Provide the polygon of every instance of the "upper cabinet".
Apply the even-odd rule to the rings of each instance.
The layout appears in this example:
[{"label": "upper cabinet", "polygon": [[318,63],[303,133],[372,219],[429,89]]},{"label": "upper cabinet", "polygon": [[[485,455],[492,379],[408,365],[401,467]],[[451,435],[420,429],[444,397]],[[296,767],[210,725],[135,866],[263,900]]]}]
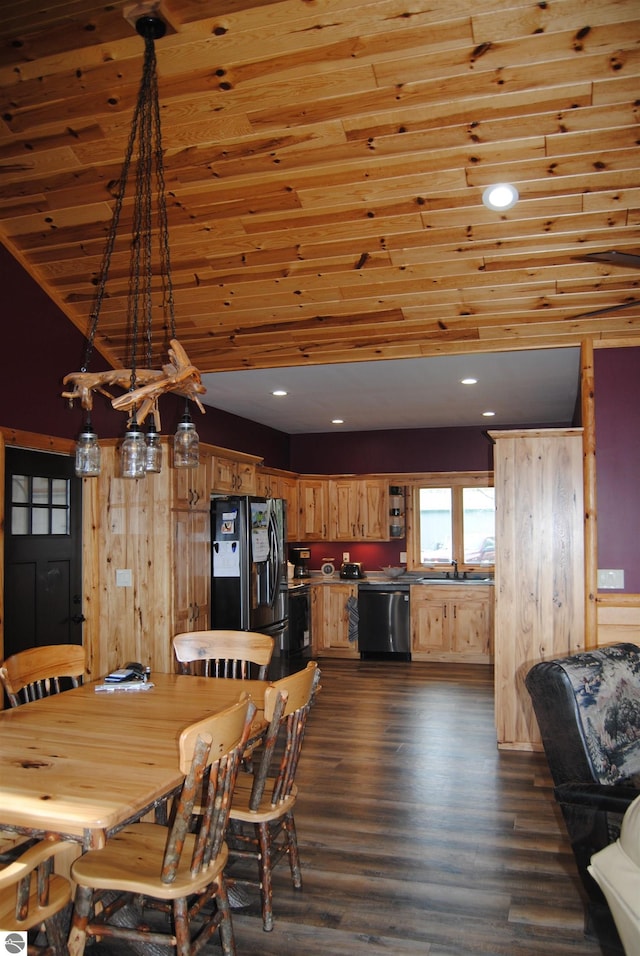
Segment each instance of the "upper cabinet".
[{"label": "upper cabinet", "polygon": [[261,460],[257,457],[230,452],[224,454],[215,450],[213,455],[212,472],[212,486],[211,490],[215,493],[224,494],[250,495],[256,493],[256,464]]},{"label": "upper cabinet", "polygon": [[268,498],[279,498],[284,500],[286,504],[286,535],[288,540],[293,541],[297,540],[298,532],[298,478],[294,473],[284,472],[278,469],[271,469],[258,466],[256,470],[256,495]]},{"label": "upper cabinet", "polygon": [[329,539],[337,541],[385,540],[389,538],[388,514],[389,508],[388,484],[385,479],[353,478],[336,478],[329,481],[330,518],[331,516]]},{"label": "upper cabinet", "polygon": [[173,506],[177,508],[184,508],[192,510],[209,510],[210,506],[211,472],[211,455],[201,447],[199,465],[194,468],[171,468],[173,484]]},{"label": "upper cabinet", "polygon": [[[329,516],[329,480],[324,477],[312,477],[306,476],[299,479],[298,484],[298,519],[297,540],[307,540],[314,541],[328,540]],[[293,540],[292,535],[288,536]]]}]

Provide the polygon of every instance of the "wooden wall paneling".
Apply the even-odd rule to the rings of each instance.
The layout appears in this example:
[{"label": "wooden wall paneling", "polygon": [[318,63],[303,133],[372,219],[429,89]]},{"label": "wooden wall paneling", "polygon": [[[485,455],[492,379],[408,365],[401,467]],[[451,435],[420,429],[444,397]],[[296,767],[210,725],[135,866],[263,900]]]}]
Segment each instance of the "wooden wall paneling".
[{"label": "wooden wall paneling", "polygon": [[584,649],[584,539],[581,429],[545,429],[489,433],[495,442],[496,534],[495,601],[495,661],[496,721],[499,746],[509,749],[527,749],[540,747],[539,732],[524,683],[525,674],[536,661],[566,655]]},{"label": "wooden wall paneling", "polygon": [[597,618],[597,642],[599,646],[623,642],[630,642],[640,645],[640,594],[606,593],[598,593],[596,608]]},{"label": "wooden wall paneling", "polygon": [[[84,545],[84,559],[86,635],[92,673],[96,677],[129,660],[137,660],[163,671],[170,669],[171,608],[172,604],[171,543],[169,524],[169,468],[165,466],[161,475],[149,475],[140,481],[118,478],[119,466],[117,448],[102,447],[102,474],[96,479],[85,479]],[[131,571],[131,587],[118,586],[117,571]]]}]

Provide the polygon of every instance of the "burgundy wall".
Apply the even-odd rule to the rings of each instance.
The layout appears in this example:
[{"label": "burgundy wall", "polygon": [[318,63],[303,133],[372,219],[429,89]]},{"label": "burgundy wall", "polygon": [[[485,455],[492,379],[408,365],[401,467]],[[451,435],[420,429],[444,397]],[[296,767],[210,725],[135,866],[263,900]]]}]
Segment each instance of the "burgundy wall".
[{"label": "burgundy wall", "polygon": [[595,350],[594,357],[596,424],[597,522],[598,534],[598,567],[604,569],[624,569],[625,593],[640,593],[640,347],[627,348]]},{"label": "burgundy wall", "polygon": [[449,428],[390,430],[344,433],[339,432],[290,436],[291,470],[313,474],[352,474],[363,473],[491,470],[493,466],[493,447],[485,432],[486,428]]},{"label": "burgundy wall", "polygon": [[[72,410],[61,396],[63,374],[80,369],[84,354],[85,338],[56,306],[4,247],[0,244],[0,274],[2,278],[3,373],[0,377],[0,425],[63,438],[76,438],[83,416],[78,402]],[[287,468],[289,460],[289,435],[210,407],[205,406],[206,414],[202,416],[196,408],[191,410],[201,441],[261,456],[273,467]],[[125,416],[113,410],[106,399],[96,396],[92,422],[101,438],[118,437],[124,432]],[[168,395],[160,401],[163,434],[172,434],[184,410],[184,400],[174,395]],[[92,372],[110,368],[96,351],[90,365]]]}]

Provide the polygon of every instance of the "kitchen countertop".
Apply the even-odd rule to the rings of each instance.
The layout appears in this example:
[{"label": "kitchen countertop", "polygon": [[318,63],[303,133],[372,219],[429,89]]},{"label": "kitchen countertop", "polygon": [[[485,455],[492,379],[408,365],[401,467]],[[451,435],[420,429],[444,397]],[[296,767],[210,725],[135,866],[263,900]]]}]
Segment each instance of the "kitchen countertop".
[{"label": "kitchen countertop", "polygon": [[349,584],[358,585],[362,584],[378,586],[393,586],[406,587],[411,585],[440,586],[460,586],[469,587],[494,585],[494,579],[487,577],[461,578],[429,577],[425,575],[407,573],[395,579],[390,579],[381,574],[372,573],[363,578],[341,578],[338,573],[327,577],[320,572],[312,571],[310,578],[289,580],[289,590],[309,585],[324,584]]}]

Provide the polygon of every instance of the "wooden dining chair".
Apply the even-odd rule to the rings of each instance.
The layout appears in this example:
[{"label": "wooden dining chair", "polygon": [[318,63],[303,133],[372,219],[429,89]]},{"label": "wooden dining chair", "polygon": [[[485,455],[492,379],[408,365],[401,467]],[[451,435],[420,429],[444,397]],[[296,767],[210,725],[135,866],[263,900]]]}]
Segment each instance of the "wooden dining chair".
[{"label": "wooden dining chair", "polygon": [[[228,856],[225,840],[229,812],[239,764],[255,712],[255,706],[245,694],[237,703],[186,728],[179,740],[180,768],[185,778],[168,826],[143,821],[125,827],[109,839],[102,849],[88,851],[74,862],[70,872],[76,888],[69,948],[72,956],[83,954],[87,936],[172,947],[177,956],[194,956],[218,929],[224,956],[235,956],[235,945],[223,872]],[[159,910],[170,913],[171,927],[150,931],[144,910]],[[194,800],[204,793],[203,812],[193,827]]]},{"label": "wooden dining chair", "polygon": [[66,678],[74,688],[82,683],[86,670],[86,658],[84,646],[75,644],[57,644],[30,648],[6,658],[0,666],[0,678],[12,707],[40,699],[60,692],[64,687],[60,682]]},{"label": "wooden dining chair", "polygon": [[309,662],[304,670],[270,684],[265,693],[265,718],[269,723],[259,765],[254,776],[241,775],[238,779],[231,810],[228,837],[230,863],[251,859],[257,862],[258,880],[235,876],[232,864],[229,871],[230,879],[241,885],[259,886],[264,931],[273,929],[272,884],[272,870],[284,855],[288,856],[293,887],[301,890],[302,880],[293,810],[298,794],[295,778],[308,716],[320,680],[320,671],[315,662]]},{"label": "wooden dining chair", "polygon": [[52,872],[53,857],[70,846],[69,841],[57,840],[42,840],[23,852],[21,856],[0,870],[0,928],[7,933],[16,932],[26,932],[37,927],[43,926],[47,944],[43,946],[29,945],[29,953],[37,953],[41,956],[62,956],[67,953],[67,922],[64,912],[71,899],[71,887],[68,880]]},{"label": "wooden dining chair", "polygon": [[274,639],[266,634],[248,631],[219,629],[189,632],[178,634],[173,639],[174,652],[181,673],[201,674],[206,676],[243,679],[252,678],[266,680],[268,667],[274,650]]}]

